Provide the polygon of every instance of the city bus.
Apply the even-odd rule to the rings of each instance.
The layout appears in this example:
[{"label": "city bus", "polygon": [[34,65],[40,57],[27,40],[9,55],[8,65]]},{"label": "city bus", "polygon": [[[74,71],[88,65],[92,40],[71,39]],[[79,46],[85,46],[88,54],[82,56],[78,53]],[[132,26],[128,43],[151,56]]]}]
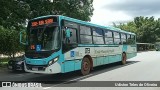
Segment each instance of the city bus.
[{"label": "city bus", "polygon": [[[78,70],[80,71],[82,75],[86,75],[90,73],[90,72],[94,67],[98,66],[117,62],[122,62],[120,63],[125,64],[127,59],[131,58],[136,56],[137,52],[136,43],[136,35],[133,33],[129,32],[113,27],[96,25],[89,22],[84,21],[64,16],[60,15],[46,15],[48,16],[44,16],[38,17],[33,19],[28,22],[27,30],[26,31],[22,31],[20,34],[20,42],[26,46],[25,51],[25,56],[24,67],[26,72],[36,73],[51,74],[61,73],[65,73]],[[25,37],[26,35],[26,41],[22,40],[23,36],[23,32],[26,32]]]}]

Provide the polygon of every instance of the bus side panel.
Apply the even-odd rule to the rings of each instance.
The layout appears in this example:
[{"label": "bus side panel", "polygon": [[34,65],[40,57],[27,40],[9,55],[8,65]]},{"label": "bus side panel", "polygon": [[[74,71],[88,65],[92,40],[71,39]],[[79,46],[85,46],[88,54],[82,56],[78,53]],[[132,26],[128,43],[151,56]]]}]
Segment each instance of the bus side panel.
[{"label": "bus side panel", "polygon": [[108,56],[109,62],[110,63],[118,62],[121,61],[121,57],[122,59],[121,54],[116,54],[118,55],[112,55]]},{"label": "bus side panel", "polygon": [[119,61],[119,59],[118,55],[112,55],[110,56],[109,57],[109,63],[113,63]]},{"label": "bus side panel", "polygon": [[122,60],[122,55],[121,54],[117,54],[116,56],[117,62]]},{"label": "bus side panel", "polygon": [[82,69],[81,68],[82,59],[85,55],[85,48],[83,47],[78,47],[76,48],[75,48],[71,50],[70,50],[64,54],[64,58],[65,62],[64,65],[65,63],[64,67],[64,71],[67,72],[78,70]]},{"label": "bus side panel", "polygon": [[58,61],[61,66],[61,73],[65,73],[65,69],[64,58],[64,54],[62,54],[61,57],[60,61]]},{"label": "bus side panel", "polygon": [[108,47],[109,50],[113,50],[113,52],[109,53],[108,57],[109,61],[109,63],[112,63],[121,61],[121,59],[122,47],[123,46],[119,45],[116,47]]},{"label": "bus side panel", "polygon": [[127,59],[129,59],[136,56],[136,52],[137,50],[136,45],[128,45],[127,55]]},{"label": "bus side panel", "polygon": [[93,65],[94,67],[97,66],[97,59],[96,58],[92,58],[93,60]]},{"label": "bus side panel", "polygon": [[132,52],[134,53],[127,53],[127,59],[129,59],[135,57],[137,55],[136,52]]},{"label": "bus side panel", "polygon": [[67,72],[74,71],[75,65],[75,61],[73,60],[71,61],[65,61],[64,65],[65,69],[64,67],[64,72]]},{"label": "bus side panel", "polygon": [[93,63],[95,63],[94,66],[97,66],[107,64],[116,62],[121,61],[121,55],[122,51],[121,47],[123,46],[117,45],[110,45],[110,46],[96,47],[95,48],[95,52],[97,53],[94,53],[96,57],[97,57],[95,62]]},{"label": "bus side panel", "polygon": [[109,56],[105,56],[104,59],[103,63],[106,64],[110,63],[109,62]]},{"label": "bus side panel", "polygon": [[106,60],[106,56],[108,51],[108,47],[107,47],[103,45],[95,45],[94,50],[93,56],[94,55],[96,57],[94,62],[94,66],[98,66],[103,65],[108,63],[108,57]]},{"label": "bus side panel", "polygon": [[65,61],[64,66],[64,72],[68,72],[78,70],[82,69],[81,68],[81,61],[83,60],[72,60],[68,61]]},{"label": "bus side panel", "polygon": [[75,60],[75,69],[73,70],[80,70],[81,68],[81,66],[82,60]]},{"label": "bus side panel", "polygon": [[105,64],[104,63],[104,57],[97,57],[96,60],[97,66]]}]

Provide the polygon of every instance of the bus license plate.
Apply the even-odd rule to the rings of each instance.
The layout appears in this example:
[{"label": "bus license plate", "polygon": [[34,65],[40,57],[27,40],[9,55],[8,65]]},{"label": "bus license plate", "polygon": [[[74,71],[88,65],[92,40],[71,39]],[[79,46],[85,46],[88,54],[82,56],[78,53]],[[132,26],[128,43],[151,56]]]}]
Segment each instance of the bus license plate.
[{"label": "bus license plate", "polygon": [[34,71],[38,71],[38,68],[33,67],[32,70]]}]

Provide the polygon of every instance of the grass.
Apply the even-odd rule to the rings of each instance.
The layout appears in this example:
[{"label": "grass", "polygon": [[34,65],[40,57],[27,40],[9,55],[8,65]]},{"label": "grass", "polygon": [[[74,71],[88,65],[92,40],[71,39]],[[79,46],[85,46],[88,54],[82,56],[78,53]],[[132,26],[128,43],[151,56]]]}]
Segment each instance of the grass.
[{"label": "grass", "polygon": [[9,58],[0,58],[0,69],[5,68],[6,68],[9,60]]},{"label": "grass", "polygon": [[9,60],[9,58],[0,58],[0,63],[3,62],[8,62]]}]

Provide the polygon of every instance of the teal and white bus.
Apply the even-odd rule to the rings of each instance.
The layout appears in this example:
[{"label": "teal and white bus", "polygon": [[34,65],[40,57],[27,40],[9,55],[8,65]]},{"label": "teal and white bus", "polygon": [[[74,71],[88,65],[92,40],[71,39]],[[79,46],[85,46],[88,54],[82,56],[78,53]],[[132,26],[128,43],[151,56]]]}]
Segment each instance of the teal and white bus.
[{"label": "teal and white bus", "polygon": [[22,38],[22,33],[21,31],[20,38],[20,42],[26,45],[25,52],[25,61],[24,65],[25,69],[26,72],[37,73],[51,74],[60,73],[65,73],[73,71],[80,70],[83,76],[84,75],[89,74],[89,73],[94,67],[102,65],[116,62],[120,62],[125,65],[127,59],[134,57],[137,53],[136,42],[136,36],[134,33],[128,32],[125,31],[117,28],[97,25],[95,24],[68,17],[59,15],[47,15],[49,16],[44,16],[36,18],[33,19],[28,22],[28,24],[26,32],[26,39],[27,37],[25,44]]}]

